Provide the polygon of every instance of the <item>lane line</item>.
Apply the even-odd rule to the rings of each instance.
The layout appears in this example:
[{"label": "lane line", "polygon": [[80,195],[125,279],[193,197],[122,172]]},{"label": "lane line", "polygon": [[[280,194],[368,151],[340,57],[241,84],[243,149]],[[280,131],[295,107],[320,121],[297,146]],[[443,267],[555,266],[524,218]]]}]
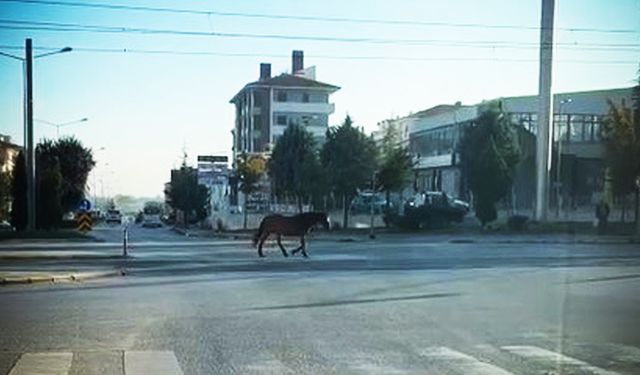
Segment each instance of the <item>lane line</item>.
[{"label": "lane line", "polygon": [[478,375],[514,375],[511,373],[501,368],[486,362],[484,362],[464,353],[445,347],[432,347],[421,350],[420,355],[440,361],[445,362],[447,366],[451,366],[460,370],[460,373]]},{"label": "lane line", "polygon": [[19,359],[13,368],[9,373],[9,375],[63,375],[68,374],[72,363],[73,353],[69,352],[47,352],[45,353],[24,353]]},{"label": "lane line", "polygon": [[566,365],[574,367],[578,369],[582,372],[590,373],[600,375],[618,375],[618,373],[600,368],[589,364],[581,360],[559,353],[545,349],[533,346],[503,346],[502,349],[518,356],[543,362],[549,362],[554,365]]},{"label": "lane line", "polygon": [[176,358],[172,351],[125,351],[124,356],[124,361],[125,375],[184,375]]}]

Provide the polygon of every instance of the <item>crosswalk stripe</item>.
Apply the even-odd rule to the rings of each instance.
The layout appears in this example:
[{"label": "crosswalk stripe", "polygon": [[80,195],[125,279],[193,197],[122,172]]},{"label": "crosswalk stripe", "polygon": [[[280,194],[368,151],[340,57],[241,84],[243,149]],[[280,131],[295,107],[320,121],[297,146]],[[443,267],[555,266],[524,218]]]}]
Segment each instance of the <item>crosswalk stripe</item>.
[{"label": "crosswalk stripe", "polygon": [[462,373],[477,375],[514,375],[511,373],[501,368],[486,362],[484,362],[464,353],[445,347],[432,347],[424,349],[420,353],[421,355],[432,359],[443,361],[449,366],[459,367]]},{"label": "crosswalk stripe", "polygon": [[124,356],[125,375],[184,375],[175,356],[172,351],[125,351]]},{"label": "crosswalk stripe", "polygon": [[618,375],[618,373],[593,366],[581,360],[545,349],[533,346],[503,346],[502,349],[518,356],[525,358],[548,362],[555,364],[564,365],[575,367],[584,373],[588,373],[600,375]]},{"label": "crosswalk stripe", "polygon": [[67,352],[45,352],[41,353],[24,353],[19,359],[8,375],[64,375],[68,374],[72,363],[73,353]]}]

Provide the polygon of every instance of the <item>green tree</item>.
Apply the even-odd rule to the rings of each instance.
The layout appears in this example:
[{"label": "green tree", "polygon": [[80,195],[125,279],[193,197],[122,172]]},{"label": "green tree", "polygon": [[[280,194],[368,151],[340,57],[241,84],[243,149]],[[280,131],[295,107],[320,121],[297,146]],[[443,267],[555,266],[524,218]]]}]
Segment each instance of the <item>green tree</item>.
[{"label": "green tree", "polygon": [[85,148],[81,142],[73,137],[64,137],[57,140],[53,145],[53,151],[60,164],[60,169],[62,180],[61,205],[64,212],[72,211],[76,209],[80,201],[85,198],[85,188],[87,184],[88,175],[95,165],[91,149]]},{"label": "green tree", "polygon": [[10,172],[0,171],[0,221],[4,221],[9,219],[10,215],[10,207],[12,198],[11,191],[11,176]]},{"label": "green tree", "polygon": [[302,210],[302,203],[304,199],[313,195],[317,190],[320,165],[314,136],[301,126],[291,123],[277,141],[268,164],[268,172],[274,183],[276,194],[281,197],[286,194],[295,197],[300,213]]},{"label": "green tree", "polygon": [[493,101],[482,105],[480,109],[480,113],[475,125],[465,128],[459,148],[461,156],[461,167],[465,180],[473,195],[476,214],[483,226],[497,218],[496,203],[507,194],[513,182],[516,167],[519,161],[520,151],[514,126],[510,122],[504,113],[500,102]]},{"label": "green tree", "polygon": [[26,166],[26,161],[23,151],[21,151],[15,156],[14,163],[14,167],[12,173],[12,182],[11,186],[12,198],[11,223],[14,228],[18,231],[24,231],[27,225],[27,211]]},{"label": "green tree", "polygon": [[382,140],[381,144],[382,152],[380,166],[377,176],[377,187],[386,193],[386,207],[388,210],[390,203],[390,193],[401,190],[407,185],[411,178],[411,172],[413,164],[408,149],[400,144],[401,138],[401,133],[397,121],[392,120],[381,123],[380,128],[382,135]]},{"label": "green tree", "polygon": [[39,159],[37,164],[36,177],[37,182],[36,197],[37,204],[36,207],[36,224],[37,228],[50,230],[58,228],[62,220],[63,212],[61,203],[62,189],[62,180],[60,164],[56,158],[48,160]]},{"label": "green tree", "polygon": [[609,100],[609,111],[603,122],[601,130],[601,136],[604,142],[605,150],[605,162],[610,174],[613,194],[619,198],[623,198],[623,213],[622,220],[624,220],[624,213],[626,208],[625,197],[636,190],[635,180],[640,174],[640,124],[635,119],[631,108],[627,107],[624,100],[618,105]]},{"label": "green tree", "polygon": [[411,178],[411,173],[413,164],[411,156],[406,148],[401,146],[390,149],[383,157],[380,168],[377,175],[377,182],[379,189],[385,192],[386,200],[386,207],[388,210],[390,203],[390,193],[402,190],[409,182]]},{"label": "green tree", "polygon": [[190,220],[201,221],[206,218],[210,203],[209,194],[207,187],[198,183],[197,174],[197,170],[186,165],[186,155],[182,166],[172,174],[171,183],[171,187],[169,194],[172,208],[182,211],[185,215],[185,226],[189,224]]},{"label": "green tree", "polygon": [[236,173],[240,183],[239,190],[244,194],[243,211],[244,218],[243,221],[243,228],[247,229],[247,204],[248,196],[258,190],[259,186],[258,183],[265,173],[266,169],[266,161],[261,157],[257,155],[250,155],[246,153],[242,153],[236,162]]},{"label": "green tree", "polygon": [[376,169],[377,149],[375,143],[371,137],[366,136],[362,130],[353,126],[352,119],[348,115],[341,126],[330,128],[327,132],[326,140],[321,151],[321,162],[326,171],[330,186],[334,193],[343,198],[343,227],[348,227],[349,204],[359,189],[369,184]]}]

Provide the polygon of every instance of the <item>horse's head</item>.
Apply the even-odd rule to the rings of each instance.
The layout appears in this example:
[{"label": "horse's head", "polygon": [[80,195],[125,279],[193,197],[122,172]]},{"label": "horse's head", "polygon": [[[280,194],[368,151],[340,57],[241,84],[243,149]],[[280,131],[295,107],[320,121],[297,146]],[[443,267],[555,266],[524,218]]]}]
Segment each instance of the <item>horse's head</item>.
[{"label": "horse's head", "polygon": [[329,230],[330,228],[330,220],[329,216],[325,213],[324,212],[320,212],[319,214],[318,212],[318,223],[320,223],[325,230]]}]

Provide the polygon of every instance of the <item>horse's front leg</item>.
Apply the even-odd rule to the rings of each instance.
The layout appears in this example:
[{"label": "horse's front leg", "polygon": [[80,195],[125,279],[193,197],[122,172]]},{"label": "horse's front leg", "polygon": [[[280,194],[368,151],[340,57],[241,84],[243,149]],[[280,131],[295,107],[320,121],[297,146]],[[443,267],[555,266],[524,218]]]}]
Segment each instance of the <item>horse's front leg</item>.
[{"label": "horse's front leg", "polygon": [[268,237],[269,235],[269,233],[265,231],[263,235],[260,237],[258,247],[258,255],[261,257],[265,257],[265,256],[262,249],[264,243]]},{"label": "horse's front leg", "polygon": [[277,243],[279,246],[285,258],[289,256],[286,250],[282,244],[281,241],[281,234],[278,234],[277,237]]}]

